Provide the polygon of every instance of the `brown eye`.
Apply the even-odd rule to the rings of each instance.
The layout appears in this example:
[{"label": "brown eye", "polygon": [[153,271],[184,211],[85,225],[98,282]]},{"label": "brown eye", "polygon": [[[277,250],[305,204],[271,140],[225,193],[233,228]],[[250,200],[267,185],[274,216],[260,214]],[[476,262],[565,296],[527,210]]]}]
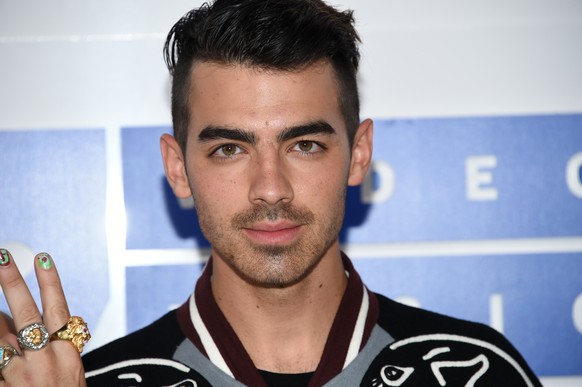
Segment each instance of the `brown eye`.
[{"label": "brown eye", "polygon": [[239,146],[235,144],[224,144],[217,147],[211,154],[212,157],[222,159],[234,159],[242,153],[244,153],[244,149]]},{"label": "brown eye", "polygon": [[292,151],[297,152],[305,156],[312,156],[326,150],[326,147],[319,143],[315,141],[306,140],[302,140],[295,143],[291,149]]},{"label": "brown eye", "polygon": [[307,141],[302,141],[304,142],[300,142],[297,144],[300,151],[304,152],[308,152],[312,150],[314,145],[313,142]]},{"label": "brown eye", "polygon": [[226,156],[232,156],[236,154],[237,152],[237,146],[236,146],[232,144],[228,144],[223,146],[219,149],[221,150],[223,155]]}]

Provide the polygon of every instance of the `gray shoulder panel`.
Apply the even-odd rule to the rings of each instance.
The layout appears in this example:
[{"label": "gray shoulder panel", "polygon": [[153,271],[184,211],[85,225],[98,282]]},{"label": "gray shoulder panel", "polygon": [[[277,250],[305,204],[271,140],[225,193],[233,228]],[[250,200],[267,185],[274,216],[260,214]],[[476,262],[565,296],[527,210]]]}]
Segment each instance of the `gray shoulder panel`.
[{"label": "gray shoulder panel", "polygon": [[370,337],[366,345],[353,361],[339,374],[327,383],[326,382],[325,387],[334,387],[359,386],[370,366],[370,365],[382,350],[395,341],[393,337],[383,329],[377,325],[373,329]]},{"label": "gray shoulder panel", "polygon": [[192,342],[187,339],[185,339],[178,347],[174,353],[173,359],[186,365],[200,374],[213,386],[236,387],[244,387],[244,385],[223,372],[211,362],[196,348]]}]

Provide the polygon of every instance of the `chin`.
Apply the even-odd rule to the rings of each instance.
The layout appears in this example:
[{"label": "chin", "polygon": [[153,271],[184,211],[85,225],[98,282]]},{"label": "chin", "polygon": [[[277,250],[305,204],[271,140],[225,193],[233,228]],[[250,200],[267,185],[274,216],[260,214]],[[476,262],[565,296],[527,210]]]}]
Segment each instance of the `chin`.
[{"label": "chin", "polygon": [[264,288],[279,288],[281,289],[290,287],[304,280],[313,270],[317,265],[319,259],[311,261],[305,261],[304,258],[280,254],[265,254],[263,253],[259,259],[253,258],[249,264],[242,267],[235,264],[234,268],[238,275],[253,286]]},{"label": "chin", "polygon": [[280,289],[291,287],[296,284],[300,282],[309,275],[306,273],[302,273],[299,275],[294,274],[286,275],[281,274],[279,275],[268,275],[260,277],[255,276],[252,278],[247,276],[246,280],[254,286],[263,288]]}]

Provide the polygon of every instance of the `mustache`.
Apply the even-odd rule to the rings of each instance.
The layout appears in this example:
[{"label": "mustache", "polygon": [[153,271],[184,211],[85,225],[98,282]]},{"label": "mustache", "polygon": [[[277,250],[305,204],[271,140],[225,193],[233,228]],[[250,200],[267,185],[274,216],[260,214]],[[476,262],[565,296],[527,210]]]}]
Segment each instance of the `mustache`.
[{"label": "mustache", "polygon": [[234,228],[247,228],[253,224],[265,220],[273,222],[282,219],[288,220],[296,223],[305,225],[313,223],[315,219],[315,215],[308,208],[300,208],[290,204],[286,204],[273,206],[266,204],[256,205],[242,212],[237,213],[232,219],[231,223]]}]

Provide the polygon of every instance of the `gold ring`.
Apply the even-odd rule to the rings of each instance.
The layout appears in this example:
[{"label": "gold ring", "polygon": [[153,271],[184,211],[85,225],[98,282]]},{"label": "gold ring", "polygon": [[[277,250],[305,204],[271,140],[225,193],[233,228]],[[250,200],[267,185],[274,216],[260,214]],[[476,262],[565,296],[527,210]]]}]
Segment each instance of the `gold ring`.
[{"label": "gold ring", "polygon": [[71,342],[75,347],[80,354],[83,351],[84,345],[90,340],[91,336],[86,323],[81,317],[75,316],[71,316],[68,322],[60,329],[54,333],[50,337],[50,341],[59,340],[66,340]]}]

